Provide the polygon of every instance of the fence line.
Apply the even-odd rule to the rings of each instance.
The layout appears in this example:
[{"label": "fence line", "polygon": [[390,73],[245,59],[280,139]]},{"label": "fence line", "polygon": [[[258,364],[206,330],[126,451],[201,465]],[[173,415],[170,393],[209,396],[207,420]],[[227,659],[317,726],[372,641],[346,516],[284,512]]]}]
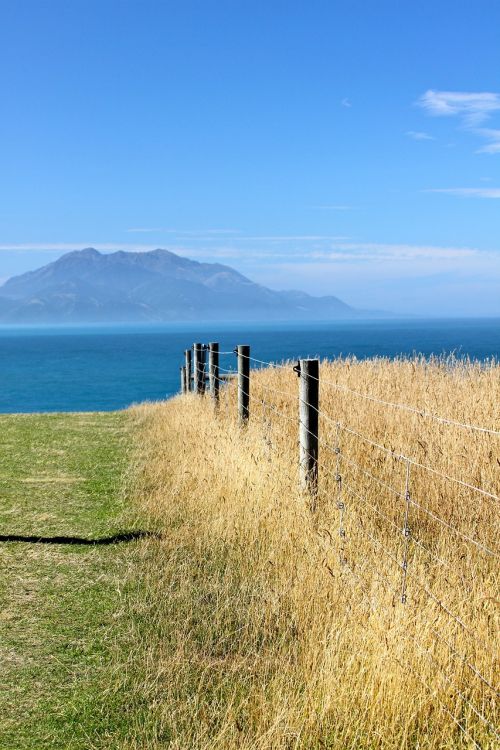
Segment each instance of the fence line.
[{"label": "fence line", "polygon": [[452,653],[464,663],[483,683],[487,687],[493,692],[496,697],[500,698],[500,692],[469,662],[463,655],[456,651],[452,645],[436,630],[432,626],[430,628],[438,640],[444,643]]},{"label": "fence line", "polygon": [[[299,395],[299,400],[340,429],[359,438],[368,444],[384,452],[397,460],[402,460],[422,469],[435,474],[448,481],[453,482],[468,489],[482,494],[492,499],[499,500],[499,496],[462,480],[458,479],[405,455],[397,453],[392,449],[386,447],[357,431],[331,419],[328,415],[315,406],[303,401]],[[405,497],[403,493],[384,483],[358,464],[358,468],[372,479],[388,489],[400,497]],[[294,398],[290,393],[258,383],[257,386],[271,392],[290,398]],[[322,441],[321,445],[332,453],[338,453],[326,441]],[[243,353],[242,357],[265,364],[273,365]],[[310,434],[314,434],[299,417],[298,424]],[[222,372],[235,375],[237,370],[219,367]],[[431,514],[434,519],[443,523],[453,530],[455,529],[438,516]],[[412,504],[426,512],[429,510],[412,500]],[[482,546],[476,539],[468,538],[473,543]],[[482,547],[491,554],[498,554],[487,548]],[[249,397],[250,394],[243,391],[244,395]],[[234,352],[222,352],[226,354],[233,354]],[[344,460],[349,461],[344,455]],[[282,412],[281,416],[286,416]]]},{"label": "fence line", "polygon": [[470,734],[460,721],[456,717],[446,706],[440,698],[436,694],[436,690],[433,690],[423,678],[416,671],[411,665],[403,665],[396,657],[395,660],[402,666],[404,666],[409,669],[426,688],[433,698],[437,699],[440,709],[444,711],[454,722],[459,728],[467,739],[471,741],[477,750],[483,750],[483,749]]},{"label": "fence line", "polygon": [[438,666],[442,675],[451,687],[454,693],[458,696],[468,705],[478,718],[482,720],[485,725],[491,730],[497,739],[500,739],[500,734],[497,732],[495,727],[484,716],[467,698],[460,690],[454,688],[452,680],[442,667],[435,659],[430,652],[421,645],[416,638],[413,638],[408,634],[404,632],[403,637],[410,638],[421,652],[426,654],[431,658],[432,662]]},{"label": "fence line", "polygon": [[[320,499],[331,500],[330,481],[334,483],[335,508],[338,512],[338,543],[340,571],[345,570],[356,579],[372,607],[378,606],[367,586],[366,575],[392,593],[408,613],[416,613],[423,602],[436,607],[445,617],[449,627],[459,628],[467,639],[466,653],[461,653],[440,630],[436,613],[428,626],[435,645],[441,643],[447,650],[448,670],[452,664],[460,663],[488,690],[496,696],[500,694],[477,660],[490,661],[490,644],[479,637],[462,613],[468,604],[471,587],[481,580],[481,571],[477,566],[500,556],[496,550],[470,533],[471,522],[464,531],[422,503],[421,495],[425,472],[441,478],[445,482],[493,500],[499,500],[499,496],[480,486],[464,481],[388,447],[326,413],[320,406],[318,392],[320,383],[387,408],[405,411],[448,425],[482,433],[490,438],[500,435],[499,431],[442,417],[406,404],[382,400],[321,378],[318,360],[301,360],[293,369],[299,377],[299,391],[296,395],[262,382],[262,378],[250,376],[266,367],[282,370],[293,365],[268,362],[251,356],[249,347],[238,346],[236,350],[219,352],[223,356],[237,355],[237,369],[218,365],[217,382],[229,410],[229,394],[236,390],[239,419],[242,429],[252,420],[265,428],[267,445],[272,445],[268,430],[284,422],[295,427],[300,450],[298,463],[302,491],[309,495],[311,513],[316,516]],[[406,632],[404,633],[436,668],[440,679],[449,685],[449,690],[496,739],[500,739],[498,732],[486,714],[488,704],[483,698],[481,707],[474,705],[475,695],[458,688],[449,673],[428,649]],[[401,490],[377,475],[374,469],[363,465],[348,453],[354,441],[345,441],[345,436],[351,436],[393,460],[384,464],[390,472],[401,466]],[[464,554],[463,559],[473,567],[465,573],[432,548],[435,539],[437,545],[443,544],[445,530],[454,533],[461,541],[488,555],[473,562]],[[447,569],[446,584],[456,589],[453,573],[463,594],[458,598],[434,594],[429,559]],[[446,712],[468,740],[480,750],[481,746],[471,734],[465,718],[456,716],[439,697],[437,688],[432,690],[415,670],[408,666],[438,701],[440,709]],[[363,539],[386,560],[390,577],[398,577],[398,586],[361,552],[358,535],[352,528],[359,529]],[[373,484],[397,500],[385,512],[365,496],[371,491],[364,484]],[[399,542],[395,553],[377,535],[377,528],[379,533],[394,534]],[[328,550],[336,544],[330,531],[326,528],[316,533]],[[335,429],[335,439],[320,437],[323,421]],[[437,524],[441,532],[422,524],[420,512]],[[319,447],[330,460],[335,470],[317,454]],[[431,541],[423,540],[419,528],[431,535]],[[256,404],[263,408],[260,417],[251,406]],[[335,574],[325,558],[324,564],[330,575]],[[474,657],[468,654],[469,643],[476,649]],[[278,443],[283,429],[274,431]],[[260,367],[250,371],[251,361]],[[493,505],[487,505],[492,513],[498,509]],[[213,392],[215,385],[211,379],[209,391]],[[295,414],[286,413],[295,404]],[[375,515],[383,525],[375,525]],[[307,382],[315,384],[313,388],[307,387]],[[280,404],[273,403],[273,395]]]},{"label": "fence line", "polygon": [[[363,435],[359,431],[353,430],[333,420],[316,406],[307,403],[306,405],[314,411],[342,430],[359,438],[373,447],[381,450],[396,460],[400,460],[437,475],[446,480],[457,484],[495,500],[500,499],[497,495],[471,484],[450,476],[438,470],[421,463],[403,454],[398,454],[393,451]],[[477,540],[464,533],[411,498],[408,503],[418,508],[438,522],[484,551],[488,554],[495,556],[499,554]],[[359,469],[377,483],[383,486],[399,497],[404,499],[405,495],[376,477],[358,464]],[[299,417],[298,423],[303,430],[310,435],[316,435]],[[279,394],[292,398],[291,394],[287,393],[278,389],[272,389],[259,383],[259,386]],[[318,439],[320,445],[333,454],[338,453],[325,441]],[[342,458],[347,462],[351,461],[344,456]],[[299,402],[304,403],[299,395]]]},{"label": "fence line", "polygon": [[465,540],[470,542],[490,555],[498,558],[499,554],[498,553],[471,537],[465,534],[452,525],[433,513],[428,509],[411,499],[410,500],[411,505],[415,506],[441,524],[445,526]]},{"label": "fence line", "polygon": [[[459,618],[452,613],[444,602],[440,600],[422,584],[418,580],[417,585],[424,589],[428,595],[454,619],[460,626],[464,628],[475,637],[470,628]],[[400,569],[405,571],[404,562],[400,562],[381,542],[369,534],[361,522],[356,523],[367,535],[384,553]],[[341,486],[350,494],[356,497],[362,501],[364,505],[368,505],[374,509],[394,526],[398,532],[404,532],[405,526],[399,526],[386,515],[377,510],[367,501],[365,497],[354,491],[343,481]],[[334,477],[333,472],[323,465],[322,470]],[[439,562],[449,568],[450,564],[437,557]],[[359,515],[350,507],[348,512],[354,512],[359,520]],[[411,534],[409,540],[419,543]],[[430,550],[426,550],[433,556],[436,557]]]},{"label": "fence line", "polygon": [[418,540],[412,535],[409,540],[416,545],[428,554],[440,564],[443,565],[449,569],[452,570],[451,564],[435,554],[434,552],[427,547],[419,540]]},{"label": "fence line", "polygon": [[[487,434],[500,437],[500,430],[485,427],[468,423],[463,423],[459,421],[433,414],[425,410],[402,403],[387,401],[369,394],[365,394],[350,388],[328,380],[324,378],[321,378],[322,385],[326,385],[356,396],[362,398],[366,399],[378,404],[414,413],[424,418],[433,419],[441,423]],[[250,360],[267,367],[271,367],[276,369],[286,367],[285,363],[280,365],[248,356]]]},{"label": "fence line", "polygon": [[500,500],[499,496],[462,480],[455,478],[444,473],[403,454],[398,454],[393,451],[363,435],[357,431],[342,425],[341,429],[348,433],[356,436],[371,446],[381,450],[395,458],[400,460],[409,461],[415,466],[423,469],[441,477],[492,499],[496,500]]},{"label": "fence line", "polygon": [[500,431],[468,423],[462,423],[458,421],[432,414],[432,413],[406,404],[391,402],[365,394],[349,388],[324,379],[322,379],[321,384],[336,388],[336,389],[381,405],[402,410],[416,414],[421,417],[432,419],[440,423],[496,436],[500,436]]}]

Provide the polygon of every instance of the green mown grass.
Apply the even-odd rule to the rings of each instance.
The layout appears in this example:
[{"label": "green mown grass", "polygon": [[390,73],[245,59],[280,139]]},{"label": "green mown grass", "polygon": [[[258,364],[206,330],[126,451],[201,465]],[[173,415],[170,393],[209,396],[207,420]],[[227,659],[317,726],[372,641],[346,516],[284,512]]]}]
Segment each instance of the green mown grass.
[{"label": "green mown grass", "polygon": [[[60,748],[77,749],[126,747],[142,736],[147,747],[148,712],[141,695],[136,642],[138,632],[131,619],[130,597],[135,598],[140,587],[140,563],[151,544],[147,539],[91,547],[83,544],[0,542],[0,750]],[[56,415],[9,415],[0,417],[0,535],[36,536],[44,538],[68,536],[91,540],[137,529],[141,519],[127,508],[124,485],[129,439],[129,417],[124,413]]]}]

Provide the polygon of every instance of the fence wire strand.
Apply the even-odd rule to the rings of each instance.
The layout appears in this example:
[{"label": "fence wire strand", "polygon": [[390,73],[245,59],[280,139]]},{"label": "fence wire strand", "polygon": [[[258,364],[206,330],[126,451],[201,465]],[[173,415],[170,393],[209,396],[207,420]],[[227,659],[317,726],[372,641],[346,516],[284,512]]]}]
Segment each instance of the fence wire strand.
[{"label": "fence wire strand", "polygon": [[380,405],[398,409],[413,413],[423,418],[427,418],[432,419],[440,423],[483,433],[494,436],[500,436],[500,431],[472,424],[459,422],[459,421],[435,415],[423,409],[400,403],[387,401],[370,395],[371,394],[365,394],[333,382],[322,378],[321,382],[323,386],[326,385],[355,396],[371,401]]}]

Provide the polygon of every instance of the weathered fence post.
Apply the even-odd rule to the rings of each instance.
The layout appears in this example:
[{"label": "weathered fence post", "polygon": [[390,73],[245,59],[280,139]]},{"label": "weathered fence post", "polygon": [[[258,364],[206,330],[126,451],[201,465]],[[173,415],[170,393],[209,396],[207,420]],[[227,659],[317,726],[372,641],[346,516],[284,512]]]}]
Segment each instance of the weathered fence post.
[{"label": "weathered fence post", "polygon": [[205,350],[203,344],[199,343],[195,343],[193,346],[193,363],[194,385],[194,391],[198,394],[202,395],[205,391]]},{"label": "weathered fence post", "polygon": [[250,349],[249,345],[238,345],[236,352],[237,353],[238,389],[238,414],[240,422],[243,424],[247,422],[249,418],[250,396]]},{"label": "weathered fence post", "polygon": [[208,344],[209,358],[209,387],[211,395],[213,398],[216,406],[218,404],[220,387],[219,364],[219,343],[213,342]]},{"label": "weathered fence post", "polygon": [[187,349],[185,352],[185,360],[186,382],[186,392],[190,392],[192,389],[192,360],[191,349]]},{"label": "weathered fence post", "polygon": [[186,370],[185,366],[181,366],[180,369],[180,375],[181,393],[184,394],[187,392],[186,383]]},{"label": "weathered fence post", "polygon": [[311,494],[311,510],[316,510],[316,498],[318,487],[319,408],[319,359],[301,359],[298,364],[299,384],[299,412],[300,478],[301,488]]}]

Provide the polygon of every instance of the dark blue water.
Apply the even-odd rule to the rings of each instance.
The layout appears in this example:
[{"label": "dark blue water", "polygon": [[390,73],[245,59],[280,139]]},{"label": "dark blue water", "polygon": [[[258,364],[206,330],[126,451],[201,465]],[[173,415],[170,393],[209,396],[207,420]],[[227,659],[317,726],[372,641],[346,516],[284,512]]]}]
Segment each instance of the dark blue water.
[{"label": "dark blue water", "polygon": [[[219,341],[222,350],[232,350],[237,343],[251,344],[253,356],[263,360],[277,360],[308,356],[333,357],[352,354],[360,358],[418,353],[426,355],[449,353],[481,359],[500,356],[500,319],[470,320],[355,321],[317,324],[246,324],[175,325],[156,327],[70,328],[0,328],[1,383],[0,392],[0,412],[115,410],[139,401],[164,399],[179,390],[179,367],[182,363],[182,352],[195,341]],[[234,368],[235,356],[221,357],[221,365]]]}]

